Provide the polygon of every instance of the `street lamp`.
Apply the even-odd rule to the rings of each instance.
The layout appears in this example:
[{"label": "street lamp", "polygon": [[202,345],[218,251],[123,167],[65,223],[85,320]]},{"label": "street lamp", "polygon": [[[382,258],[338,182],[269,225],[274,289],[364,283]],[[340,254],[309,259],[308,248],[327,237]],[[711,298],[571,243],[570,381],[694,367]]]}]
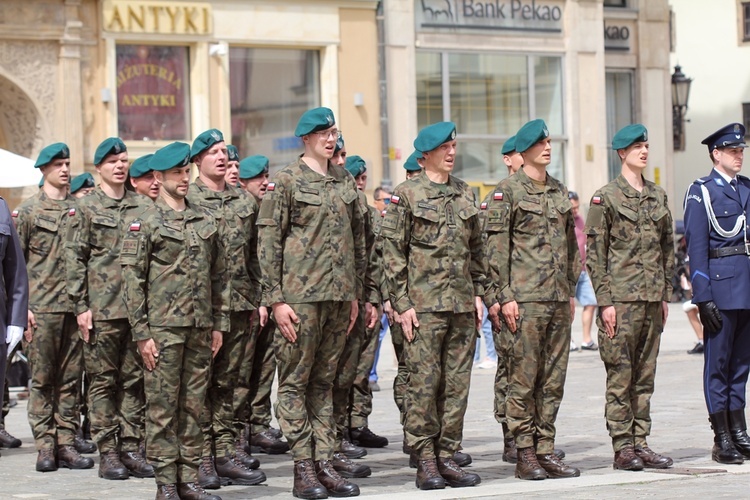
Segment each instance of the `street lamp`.
[{"label": "street lamp", "polygon": [[692,78],[688,78],[682,73],[680,64],[674,67],[674,72],[671,77],[673,116],[673,142],[675,151],[682,151],[685,149],[684,116],[688,106],[687,106]]}]

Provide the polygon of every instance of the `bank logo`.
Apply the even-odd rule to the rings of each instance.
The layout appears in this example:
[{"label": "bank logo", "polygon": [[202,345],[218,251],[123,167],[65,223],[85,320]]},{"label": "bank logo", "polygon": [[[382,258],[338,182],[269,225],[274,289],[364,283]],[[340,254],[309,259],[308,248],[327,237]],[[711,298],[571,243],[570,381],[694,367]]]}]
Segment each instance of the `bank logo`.
[{"label": "bank logo", "polygon": [[454,4],[456,0],[452,1],[448,0],[421,0],[422,11],[425,17],[429,17],[432,21],[436,21],[445,18],[452,20],[454,19]]},{"label": "bank logo", "polygon": [[562,33],[564,0],[415,0],[415,17],[417,31],[430,31],[448,29],[474,30],[479,29],[525,32],[539,32]]}]

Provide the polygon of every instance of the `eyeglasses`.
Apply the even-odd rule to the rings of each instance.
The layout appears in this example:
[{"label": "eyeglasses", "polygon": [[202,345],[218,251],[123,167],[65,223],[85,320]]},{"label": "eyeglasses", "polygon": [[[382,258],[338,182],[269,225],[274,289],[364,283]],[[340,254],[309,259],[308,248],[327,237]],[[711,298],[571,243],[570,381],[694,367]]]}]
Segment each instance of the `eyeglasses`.
[{"label": "eyeglasses", "polygon": [[378,201],[382,202],[387,205],[390,204],[391,199],[389,195],[388,197],[383,198],[379,198],[375,200]]},{"label": "eyeglasses", "polygon": [[330,129],[332,130],[313,132],[313,134],[319,135],[325,139],[327,139],[331,137],[335,139],[336,140],[340,139],[342,137],[342,133],[340,130],[336,129]]},{"label": "eyeglasses", "polygon": [[569,200],[578,200],[579,198],[577,192],[573,191],[569,191],[568,196]]}]

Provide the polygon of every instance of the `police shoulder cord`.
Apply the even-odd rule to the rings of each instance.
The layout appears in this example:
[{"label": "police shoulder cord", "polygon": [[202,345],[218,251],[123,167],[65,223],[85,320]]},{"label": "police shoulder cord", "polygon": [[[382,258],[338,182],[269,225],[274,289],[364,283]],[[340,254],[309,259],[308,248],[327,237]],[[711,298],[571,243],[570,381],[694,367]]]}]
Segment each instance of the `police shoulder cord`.
[{"label": "police shoulder cord", "polygon": [[[736,236],[744,227],[746,230],[746,217],[744,211],[737,219],[734,228],[728,231],[723,229],[718,223],[712,206],[709,192],[704,184],[701,184],[701,189],[704,199],[704,204],[708,220],[715,231],[721,236],[725,238],[731,238]],[[747,242],[747,230],[744,233],[746,244]]]}]

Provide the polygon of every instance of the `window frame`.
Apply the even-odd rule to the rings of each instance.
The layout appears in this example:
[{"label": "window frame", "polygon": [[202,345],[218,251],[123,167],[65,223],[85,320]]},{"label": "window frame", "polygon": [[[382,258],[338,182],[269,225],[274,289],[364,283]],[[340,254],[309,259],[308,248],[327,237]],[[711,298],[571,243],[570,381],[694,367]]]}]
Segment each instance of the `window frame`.
[{"label": "window frame", "polygon": [[740,2],[740,11],[741,17],[740,21],[741,25],[742,42],[750,42],[750,2]]}]

